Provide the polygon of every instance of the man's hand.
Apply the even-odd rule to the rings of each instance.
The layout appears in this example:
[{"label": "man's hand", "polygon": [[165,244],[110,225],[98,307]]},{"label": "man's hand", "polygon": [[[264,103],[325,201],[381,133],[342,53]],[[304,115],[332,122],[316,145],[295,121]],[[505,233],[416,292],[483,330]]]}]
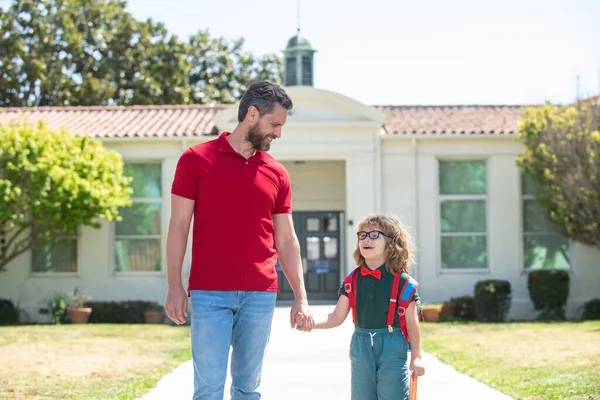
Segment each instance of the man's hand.
[{"label": "man's hand", "polygon": [[[314,319],[312,318],[308,318],[304,317],[301,313],[297,313],[296,316],[296,329],[303,332],[311,332],[315,324]],[[310,328],[307,326],[311,326]]]},{"label": "man's hand", "polygon": [[412,359],[411,360],[411,361],[409,369],[410,370],[414,371],[414,377],[416,378],[425,374],[425,369],[422,363],[422,361],[420,357],[416,357]]},{"label": "man's hand", "polygon": [[[305,329],[310,330],[314,328],[314,322],[313,317],[308,304],[306,300],[294,300],[290,313],[290,322],[292,330],[297,326],[301,326]],[[300,321],[300,323],[297,322]]]},{"label": "man's hand", "polygon": [[186,322],[185,318],[188,314],[187,307],[188,309],[188,301],[186,293],[182,286],[174,289],[169,289],[166,302],[166,311],[167,315],[175,324],[180,325]]}]

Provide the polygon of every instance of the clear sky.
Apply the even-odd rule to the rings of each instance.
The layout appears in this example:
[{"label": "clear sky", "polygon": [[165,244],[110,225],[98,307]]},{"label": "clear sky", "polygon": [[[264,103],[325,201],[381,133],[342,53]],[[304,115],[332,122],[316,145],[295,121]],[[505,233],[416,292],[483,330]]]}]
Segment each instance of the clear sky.
[{"label": "clear sky", "polygon": [[[368,104],[526,104],[547,102],[562,103],[574,101],[579,86],[580,98],[600,94],[600,0],[424,0],[418,1],[396,0],[300,0],[300,33],[307,38],[315,49],[315,87],[334,91]],[[169,30],[184,39],[201,29],[208,29],[211,35],[229,38],[246,38],[246,49],[258,54],[281,52],[297,27],[297,0],[129,0],[128,10],[138,18],[151,18],[164,22]]]}]

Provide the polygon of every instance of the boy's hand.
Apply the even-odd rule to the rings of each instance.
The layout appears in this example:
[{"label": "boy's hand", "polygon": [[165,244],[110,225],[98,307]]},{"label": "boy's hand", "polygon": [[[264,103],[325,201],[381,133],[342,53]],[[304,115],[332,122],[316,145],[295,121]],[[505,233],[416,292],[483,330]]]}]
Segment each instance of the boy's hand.
[{"label": "boy's hand", "polygon": [[302,315],[301,316],[299,312],[296,316],[296,320],[295,321],[296,325],[296,329],[305,332],[310,332],[314,326],[314,322],[311,317],[307,317]]},{"label": "boy's hand", "polygon": [[411,361],[409,369],[410,370],[414,371],[414,377],[416,378],[425,374],[425,369],[423,365],[422,360],[420,357],[416,357],[412,359],[411,360]]}]

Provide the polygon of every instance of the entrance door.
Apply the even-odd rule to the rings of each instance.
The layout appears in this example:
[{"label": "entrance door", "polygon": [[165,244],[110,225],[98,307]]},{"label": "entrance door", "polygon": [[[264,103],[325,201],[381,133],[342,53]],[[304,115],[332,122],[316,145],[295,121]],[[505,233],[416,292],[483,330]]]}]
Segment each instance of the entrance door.
[{"label": "entrance door", "polygon": [[[304,278],[308,300],[337,300],[337,292],[341,284],[342,247],[341,238],[341,226],[342,216],[341,212],[293,212],[293,219],[296,233],[300,244],[302,261],[304,270]],[[280,291],[278,295],[278,300],[293,300],[293,293],[290,286],[278,265],[278,280]]]}]

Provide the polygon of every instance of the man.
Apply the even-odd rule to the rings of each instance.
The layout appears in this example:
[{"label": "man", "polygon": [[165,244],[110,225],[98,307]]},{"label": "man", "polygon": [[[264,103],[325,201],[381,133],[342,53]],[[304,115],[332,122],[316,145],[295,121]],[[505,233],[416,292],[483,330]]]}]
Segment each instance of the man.
[{"label": "man", "polygon": [[[294,292],[294,300],[290,315],[291,328],[296,327],[296,316],[303,325],[314,326],[307,301],[298,241],[294,231],[291,215],[291,189],[289,177],[284,167],[267,153],[273,140],[280,138],[292,101],[280,86],[264,81],[251,84],[240,100],[237,126],[231,133],[223,132],[217,139],[188,148],[179,160],[172,187],[171,217],[167,242],[168,291],[166,313],[176,324],[183,324],[187,315],[187,296],[191,298],[191,335],[194,370],[194,399],[222,400],[230,347],[232,347],[231,370],[232,381],[231,400],[260,399],[258,391],[263,359],[269,338],[277,291],[277,273],[275,267],[277,259]],[[187,294],[182,285],[181,271],[192,214],[194,218],[191,268]]]}]

